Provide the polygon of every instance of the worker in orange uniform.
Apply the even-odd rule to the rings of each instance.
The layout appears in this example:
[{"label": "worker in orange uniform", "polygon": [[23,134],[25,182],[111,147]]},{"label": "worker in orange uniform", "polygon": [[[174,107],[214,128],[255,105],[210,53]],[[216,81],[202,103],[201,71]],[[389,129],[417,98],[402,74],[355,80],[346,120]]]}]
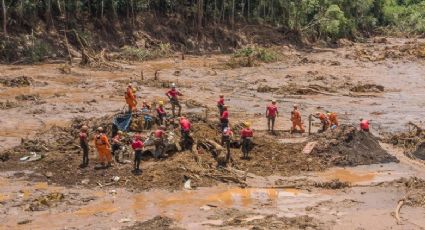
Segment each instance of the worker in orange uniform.
[{"label": "worker in orange uniform", "polygon": [[175,83],[172,83],[171,88],[166,94],[166,95],[169,99],[172,106],[172,113],[174,118],[175,116],[175,108],[177,105],[178,109],[178,116],[181,116],[181,110],[182,108],[179,101],[179,96],[183,96],[183,94],[179,91],[176,88],[176,87]]},{"label": "worker in orange uniform", "polygon": [[276,105],[276,101],[277,100],[273,99],[271,104],[266,107],[266,115],[268,127],[268,131],[274,133],[274,130],[275,120],[278,115],[278,109]]},{"label": "worker in orange uniform", "polygon": [[291,111],[291,119],[292,123],[291,132],[292,133],[297,130],[297,126],[298,128],[299,126],[301,134],[302,132],[303,134],[305,130],[304,127],[302,120],[301,114],[299,110],[298,109],[298,105],[295,104],[293,107],[293,111]]},{"label": "worker in orange uniform", "polygon": [[337,128],[338,126],[339,128],[339,124],[338,120],[337,115],[335,112],[331,112],[326,115],[328,115],[328,119],[330,123],[330,127],[333,129]]},{"label": "worker in orange uniform", "polygon": [[370,124],[368,120],[361,118],[360,121],[360,129],[365,132],[369,132],[369,128]]},{"label": "worker in orange uniform", "polygon": [[217,105],[219,112],[219,114],[221,117],[224,110],[224,95],[222,94],[219,95],[219,100],[217,101]]},{"label": "worker in orange uniform", "polygon": [[328,117],[324,114],[320,112],[318,112],[313,116],[317,118],[321,121],[322,128],[317,132],[321,133],[325,132],[329,127],[330,121],[329,123]]},{"label": "worker in orange uniform", "polygon": [[137,101],[136,100],[135,91],[132,86],[132,84],[128,84],[128,86],[125,95],[125,99],[128,106],[129,107],[129,111],[131,112],[136,110]]},{"label": "worker in orange uniform", "polygon": [[248,159],[249,155],[249,151],[251,150],[251,144],[253,136],[253,131],[251,128],[251,124],[248,122],[244,122],[244,124],[245,128],[241,130],[240,135],[242,140],[241,141],[241,150],[243,154],[243,159]]},{"label": "worker in orange uniform", "polygon": [[99,127],[95,136],[94,141],[97,150],[99,155],[99,161],[101,162],[102,166],[105,166],[105,162],[109,168],[110,165],[111,166],[112,159],[111,152],[111,146],[107,137],[102,127]]}]

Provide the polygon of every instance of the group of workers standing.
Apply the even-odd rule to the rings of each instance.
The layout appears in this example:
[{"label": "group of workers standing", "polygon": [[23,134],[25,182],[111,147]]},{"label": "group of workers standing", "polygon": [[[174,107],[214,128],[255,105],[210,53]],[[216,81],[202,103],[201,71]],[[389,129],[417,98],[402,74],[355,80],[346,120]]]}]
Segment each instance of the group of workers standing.
[{"label": "group of workers standing", "polygon": [[[112,137],[112,146],[102,127],[97,127],[94,139],[94,145],[98,151],[99,161],[103,167],[111,167],[113,155],[118,163],[119,161],[118,153],[122,146],[123,132],[119,131]],[[181,105],[179,99],[183,94],[177,90],[175,84],[173,83],[170,90],[165,94],[169,99],[172,109],[173,118],[176,118],[176,106],[178,110],[177,114],[180,128],[183,147],[185,150],[193,142],[191,135],[191,123],[189,119],[181,115]],[[224,95],[221,94],[217,102],[220,121],[221,141],[222,146],[227,150],[226,159],[226,164],[232,160],[230,149],[231,144],[234,134],[231,128],[229,120],[229,109],[225,102]],[[165,141],[167,137],[165,121],[167,116],[163,101],[159,101],[156,111],[156,117],[158,128],[152,133],[155,147],[154,157],[159,157],[164,153],[165,145]],[[240,132],[241,139],[240,143],[242,154],[242,159],[249,159],[249,153],[252,147],[252,139],[254,135],[250,122],[243,122],[243,128]],[[138,133],[133,136],[131,146],[134,151],[134,173],[140,173],[140,163],[145,144],[141,134]],[[325,114],[318,111],[314,116],[321,121],[322,126],[319,132],[323,132],[330,128],[334,129],[339,126],[337,114],[333,112]],[[83,125],[79,134],[80,145],[83,152],[83,161],[82,166],[87,167],[89,163],[89,139],[88,126]],[[271,104],[267,105],[266,110],[266,114],[268,131],[274,133],[276,120],[279,114],[278,108],[276,104],[276,100],[272,100]],[[293,106],[290,118],[292,124],[290,132],[305,132],[304,126],[298,104]],[[137,111],[137,102],[134,89],[130,83],[125,93],[125,98],[129,111],[133,112]],[[144,129],[151,129],[154,118],[150,115],[151,107],[146,101],[143,101],[141,110],[144,116]],[[361,119],[360,128],[365,131],[369,131],[369,121]]]}]

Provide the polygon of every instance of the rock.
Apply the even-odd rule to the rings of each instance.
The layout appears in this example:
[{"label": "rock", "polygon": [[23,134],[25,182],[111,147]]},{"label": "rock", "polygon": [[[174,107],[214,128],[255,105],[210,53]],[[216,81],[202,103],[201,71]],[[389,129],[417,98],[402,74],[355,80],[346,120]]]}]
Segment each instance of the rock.
[{"label": "rock", "polygon": [[207,205],[203,205],[205,206],[200,207],[200,210],[205,211],[207,211],[211,209],[211,207]]},{"label": "rock", "polygon": [[88,179],[83,179],[81,182],[81,184],[85,185],[89,184],[90,180]]},{"label": "rock", "polygon": [[53,173],[49,171],[50,172],[46,172],[45,175],[47,178],[51,178],[53,175]]}]

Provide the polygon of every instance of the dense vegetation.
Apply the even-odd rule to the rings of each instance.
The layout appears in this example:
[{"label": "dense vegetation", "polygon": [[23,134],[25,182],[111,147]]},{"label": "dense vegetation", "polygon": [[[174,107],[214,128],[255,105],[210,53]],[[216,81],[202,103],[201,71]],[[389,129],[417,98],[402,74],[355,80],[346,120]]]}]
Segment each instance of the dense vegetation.
[{"label": "dense vegetation", "polygon": [[[412,34],[425,34],[425,0],[1,0],[2,29],[0,33],[0,37],[12,37],[16,35],[31,37],[25,42],[32,44],[32,48],[22,51],[39,59],[38,49],[47,54],[49,47],[38,40],[44,40],[48,32],[56,31],[57,34],[66,34],[72,45],[90,43],[91,33],[98,28],[104,29],[101,37],[115,32],[115,36],[110,41],[121,39],[118,48],[127,45],[133,45],[135,40],[128,42],[134,31],[141,30],[140,25],[150,23],[151,27],[168,19],[179,20],[182,24],[164,23],[168,30],[183,31],[178,40],[189,40],[187,36],[192,34],[198,42],[201,36],[210,28],[227,28],[227,31],[234,31],[247,25],[262,25],[268,28],[278,28],[281,32],[312,41],[320,39],[327,41],[334,41],[342,37],[353,38],[378,32],[393,31]],[[127,48],[129,55],[145,57],[144,51],[138,52]],[[0,48],[5,48],[9,44],[0,41]],[[5,56],[0,53],[0,59],[4,60]],[[144,20],[150,16],[150,21]],[[44,31],[43,37],[40,31]],[[41,47],[36,46],[39,42]]]}]

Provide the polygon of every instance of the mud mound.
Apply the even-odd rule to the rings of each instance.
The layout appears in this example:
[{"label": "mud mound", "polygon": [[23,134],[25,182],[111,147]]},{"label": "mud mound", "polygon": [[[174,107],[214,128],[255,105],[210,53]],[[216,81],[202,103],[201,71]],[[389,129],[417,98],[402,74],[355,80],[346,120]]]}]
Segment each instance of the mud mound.
[{"label": "mud mound", "polygon": [[377,93],[384,92],[385,87],[381,85],[371,84],[359,84],[351,88],[350,89],[351,92],[366,93]]},{"label": "mud mound", "polygon": [[330,165],[343,166],[352,166],[374,164],[380,163],[399,162],[395,157],[388,154],[379,144],[377,138],[370,133],[357,130],[355,127],[345,125],[334,131],[329,131],[322,134],[318,134],[310,138],[318,142],[315,148],[312,152],[313,155],[317,155]]},{"label": "mud mound", "polygon": [[33,79],[29,77],[25,76],[18,76],[20,77],[10,78],[0,78],[0,83],[7,87],[24,87],[29,86],[33,84]]},{"label": "mud mound", "polygon": [[[271,229],[275,230],[286,229],[327,229],[321,222],[314,218],[309,216],[285,217],[279,217],[275,215],[270,215],[264,216],[254,213],[244,211],[240,211],[235,209],[229,209],[225,210],[221,210],[217,212],[213,219],[220,219],[224,220],[222,224],[218,226],[226,229],[231,228],[244,229],[267,230]],[[258,217],[250,221],[250,217],[254,217]]]},{"label": "mud mound", "polygon": [[411,154],[414,156],[422,160],[425,160],[425,142],[422,142],[422,143],[418,145],[416,151]]},{"label": "mud mound", "polygon": [[161,216],[157,216],[152,219],[142,222],[136,222],[134,225],[122,228],[122,230],[152,230],[156,229],[167,230],[182,230],[183,228],[176,227],[174,223],[174,220],[170,218]]},{"label": "mud mound", "polygon": [[5,110],[19,107],[19,105],[17,103],[9,101],[5,101],[7,102],[0,102],[0,110]]}]

